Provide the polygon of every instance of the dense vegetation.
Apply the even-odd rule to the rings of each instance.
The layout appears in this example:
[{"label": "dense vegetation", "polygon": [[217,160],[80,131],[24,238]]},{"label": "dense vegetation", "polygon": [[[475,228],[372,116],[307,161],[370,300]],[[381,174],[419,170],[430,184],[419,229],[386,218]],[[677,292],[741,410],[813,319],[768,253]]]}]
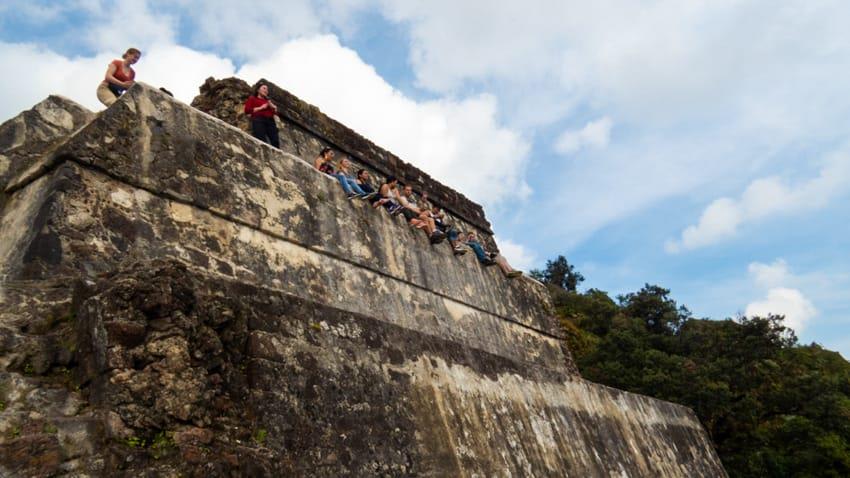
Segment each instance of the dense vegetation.
[{"label": "dense vegetation", "polygon": [[562,256],[548,263],[544,271],[532,271],[532,276],[548,285],[577,363],[584,377],[593,381],[689,406],[696,412],[710,435],[727,470],[731,477],[850,477],[850,364],[839,355],[816,344],[799,345],[793,331],[783,326],[782,316],[740,318],[721,320],[698,319],[671,298],[669,290],[649,284],[639,291],[612,298],[605,292],[593,288],[579,294],[577,287],[584,279]]}]

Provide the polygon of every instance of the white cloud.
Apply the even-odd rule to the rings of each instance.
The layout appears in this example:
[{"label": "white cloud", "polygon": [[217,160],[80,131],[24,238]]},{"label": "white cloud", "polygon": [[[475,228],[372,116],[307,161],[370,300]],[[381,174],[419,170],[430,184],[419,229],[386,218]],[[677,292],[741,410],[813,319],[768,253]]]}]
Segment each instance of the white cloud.
[{"label": "white cloud", "polygon": [[755,301],[747,305],[745,315],[752,317],[756,316],[765,317],[771,314],[785,315],[785,325],[798,333],[804,330],[807,324],[817,313],[816,308],[799,290],[779,287],[770,289],[767,293],[767,297],[761,300]]},{"label": "white cloud", "polygon": [[438,180],[456,189],[476,201],[491,204],[507,199],[525,197],[531,191],[523,179],[529,146],[519,134],[500,125],[497,120],[499,104],[492,95],[478,95],[462,99],[413,100],[395,89],[382,78],[351,49],[341,46],[336,36],[324,35],[288,42],[262,60],[246,65],[239,70],[239,76],[250,82],[265,77],[307,101],[318,106],[327,114],[426,171]]},{"label": "white cloud", "polygon": [[[828,143],[847,134],[850,98],[841,79],[850,71],[850,11],[841,0],[792,0],[779,7],[767,0],[700,2],[661,0],[638,2],[607,0],[597,2],[538,0],[532,8],[518,2],[473,0],[461,4],[447,0],[429,2],[374,0],[294,0],[279,8],[253,1],[239,5],[221,0],[154,0],[131,2],[76,0],[67,9],[84,9],[92,19],[84,20],[77,34],[99,50],[112,49],[97,62],[101,63],[119,55],[130,42],[146,50],[139,68],[141,81],[153,80],[154,60],[148,49],[180,42],[261,65],[270,64],[279,46],[292,39],[329,31],[361,31],[373,27],[376,10],[409,37],[410,63],[418,85],[445,96],[443,101],[419,102],[392,90],[422,113],[430,106],[442,117],[464,111],[479,119],[479,137],[429,147],[454,159],[473,149],[463,144],[490,145],[486,132],[507,132],[493,137],[492,148],[513,147],[513,152],[496,152],[495,158],[527,157],[528,139],[568,114],[580,125],[599,118],[617,118],[617,134],[604,149],[584,148],[589,161],[561,162],[544,157],[536,161],[559,186],[538,197],[533,211],[516,204],[517,214],[552,228],[550,238],[569,245],[614,222],[674,196],[697,193],[718,198],[739,178],[770,177],[793,146]],[[471,195],[477,199],[500,198],[509,190],[525,193],[524,160],[497,162],[464,175],[483,175],[485,182],[518,175],[518,179],[492,194],[475,185]],[[369,121],[386,131],[391,143],[370,132],[366,134],[409,159],[426,157],[429,146],[417,143],[391,125]],[[316,81],[329,90],[351,91],[340,84],[345,73],[325,63],[328,70]],[[717,241],[750,220],[740,211],[740,223],[718,220]],[[561,145],[566,151],[596,144],[591,141],[577,144],[567,135]],[[462,122],[416,121],[417,125],[449,128]],[[444,180],[450,165],[427,165]],[[669,242],[669,249],[688,249],[681,237]],[[569,210],[570,221],[550,221]],[[178,79],[152,83],[168,87]],[[127,17],[133,19],[132,28],[123,27]],[[464,189],[468,180],[452,183]],[[472,162],[464,155],[462,169]],[[95,98],[86,86],[85,96]]]},{"label": "white cloud", "polygon": [[208,77],[223,78],[233,76],[235,71],[233,63],[228,59],[222,58],[216,55],[197,51],[182,46],[168,45],[153,45],[145,54],[137,65],[136,69],[139,80],[156,87],[165,87],[183,102],[189,103],[199,92],[199,88]]},{"label": "white cloud", "polygon": [[[30,107],[51,94],[59,94],[67,97],[94,111],[104,108],[96,99],[95,90],[102,79],[109,62],[118,56],[112,53],[99,53],[91,57],[68,58],[52,51],[29,44],[0,43],[0,71],[20,71],[20,65],[27,64],[26,71],[15,75],[0,75],[0,91],[4,91],[3,100],[0,104],[0,118],[9,118]],[[140,62],[135,66],[138,80],[159,87],[165,87],[174,93],[177,98],[189,103],[198,93],[198,88],[208,76],[233,76],[234,70],[231,62],[213,55],[199,52],[179,46],[160,44],[146,50]]]},{"label": "white cloud", "polygon": [[[520,2],[467,1],[462,4],[448,0],[421,2],[384,0],[380,3],[386,17],[404,27],[410,36],[410,62],[419,85],[436,92],[455,92],[484,87],[498,95],[511,124],[535,132],[563,117],[585,122],[601,117],[616,118],[618,134],[603,151],[583,150],[588,161],[557,162],[544,157],[538,160],[550,177],[557,176],[557,188],[536,199],[535,210],[522,212],[541,224],[568,210],[570,221],[560,221],[552,239],[573,244],[603,227],[674,196],[699,194],[717,197],[743,178],[768,177],[805,147],[804,155],[847,134],[850,100],[845,84],[834,80],[850,73],[850,11],[844,2],[792,0],[779,6],[767,0],[699,2],[656,0],[644,2],[615,1],[539,0],[532,8]],[[570,152],[577,144],[568,134],[560,146]],[[683,247],[680,240],[670,248]]]},{"label": "white cloud", "polygon": [[506,239],[500,239],[496,237],[495,239],[499,247],[501,253],[508,261],[513,268],[526,271],[530,270],[537,261],[537,257],[535,253],[522,245]]},{"label": "white cloud", "polygon": [[408,24],[411,37],[411,61],[420,84],[436,91],[450,91],[458,87],[465,79],[499,76],[515,78],[524,76],[531,77],[543,70],[547,62],[552,63],[553,43],[561,35],[554,33],[564,28],[560,15],[564,10],[554,1],[531,8],[519,2],[503,2],[435,0],[431,2],[395,1],[382,1],[383,12],[393,21]]},{"label": "white cloud", "polygon": [[56,20],[63,12],[67,8],[65,5],[47,4],[41,4],[28,0],[6,0],[0,7],[0,13],[9,16],[15,15],[19,21],[21,20],[31,24],[42,25]]},{"label": "white cloud", "polygon": [[[498,124],[498,103],[492,95],[477,95],[462,99],[413,100],[392,87],[353,51],[340,45],[335,36],[327,35],[287,42],[260,61],[244,64],[238,75],[250,82],[266,77],[319,107],[333,117],[426,171],[438,180],[455,188],[477,201],[492,204],[508,199],[522,199],[531,191],[523,179],[529,145],[519,134]],[[0,117],[10,117],[53,93],[62,94],[93,110],[102,109],[94,93],[113,54],[101,53],[91,57],[70,59],[56,53],[30,45],[0,43],[0,67],[12,72],[20,64],[28,64],[27,74],[0,76],[0,86],[7,99],[0,107]],[[136,66],[138,80],[154,86],[168,88],[180,100],[189,103],[206,77],[232,77],[234,68],[230,60],[171,44],[152,44]]]},{"label": "white cloud", "polygon": [[810,320],[819,313],[810,300],[798,289],[790,286],[800,281],[791,272],[786,261],[780,258],[769,264],[754,262],[748,265],[749,276],[756,286],[766,291],[764,298],[750,302],[745,308],[745,315],[765,317],[771,314],[785,316],[785,325],[793,329],[798,333],[802,332]]},{"label": "white cloud", "polygon": [[188,1],[184,0],[181,5],[185,20],[195,26],[190,30],[194,42],[205,47],[212,47],[232,55],[252,61],[260,60],[276,50],[284,42],[296,37],[312,35],[321,31],[323,22],[322,15],[315,3],[308,0],[290,0],[278,6],[267,1],[255,0],[243,0],[239,2],[228,0],[216,0]]},{"label": "white cloud", "polygon": [[724,238],[734,235],[738,226],[743,220],[742,212],[737,202],[728,198],[721,198],[711,203],[704,211],[701,216],[698,224],[687,227],[681,234],[681,240],[668,240],[665,244],[665,250],[670,253],[677,253],[685,249],[693,249],[715,243]]},{"label": "white cloud", "polygon": [[562,133],[555,142],[555,149],[558,153],[565,154],[569,154],[574,153],[585,147],[603,148],[607,146],[610,140],[610,134],[613,123],[609,117],[604,117],[599,119],[589,122],[583,127],[577,130],[568,130]]},{"label": "white cloud", "polygon": [[[8,74],[0,75],[0,91],[3,91],[3,99],[0,103],[0,118],[7,118],[17,114],[54,93],[69,97],[91,109],[99,109],[95,93],[96,87],[102,79],[108,63],[113,57],[103,54],[94,57],[70,59],[46,49],[29,44],[18,44],[0,43],[0,70],[8,72],[18,70],[21,74]],[[24,71],[20,71],[20,65],[28,65]]]},{"label": "white cloud", "polygon": [[[751,89],[761,97],[788,86],[787,79],[796,80],[802,71],[795,68],[802,65],[820,66],[817,76],[839,65],[823,63],[828,58],[848,62],[840,56],[850,47],[844,27],[850,14],[841,0],[828,0],[814,3],[803,0],[786,2],[779,8],[769,0],[698,2],[684,2],[677,0],[583,2],[579,0],[537,0],[531,9],[526,3],[503,1],[469,0],[460,4],[451,0],[435,0],[428,2],[385,0],[379,2],[386,18],[408,26],[411,39],[411,61],[420,84],[436,91],[453,91],[470,81],[505,80],[515,84],[539,84],[542,77],[561,87],[558,102],[572,95],[589,96],[593,101],[626,106],[644,121],[649,117],[662,117],[698,106],[693,112],[717,111],[717,107],[749,99],[738,94],[741,88]],[[755,102],[759,107],[770,103]]]},{"label": "white cloud", "polygon": [[755,180],[747,187],[739,199],[721,198],[714,201],[703,211],[697,224],[688,226],[677,240],[668,240],[664,248],[671,253],[694,249],[714,244],[735,235],[741,225],[780,215],[788,215],[821,208],[837,196],[847,191],[847,181],[850,177],[850,155],[844,151],[839,151],[828,156],[818,176],[793,185],[788,184],[778,177],[771,177]]},{"label": "white cloud", "polygon": [[122,54],[128,47],[134,47],[145,50],[156,44],[174,44],[178,25],[178,18],[172,15],[154,12],[147,1],[138,1],[132,2],[119,1],[102,4],[87,5],[92,21],[84,33],[86,39],[89,45],[97,51],[102,51],[107,48],[119,49]]},{"label": "white cloud", "polygon": [[779,258],[771,264],[766,264],[755,262],[749,264],[748,271],[751,277],[758,286],[767,288],[776,287],[788,284],[793,278],[790,272],[786,260]]}]

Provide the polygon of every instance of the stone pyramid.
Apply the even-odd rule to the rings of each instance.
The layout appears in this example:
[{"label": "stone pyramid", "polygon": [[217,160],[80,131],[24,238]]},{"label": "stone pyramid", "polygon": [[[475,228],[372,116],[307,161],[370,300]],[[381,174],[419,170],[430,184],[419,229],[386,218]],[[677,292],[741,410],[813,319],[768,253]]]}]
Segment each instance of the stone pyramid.
[{"label": "stone pyramid", "polygon": [[582,380],[562,339],[545,288],[528,277],[508,282],[493,268],[482,268],[471,254],[454,258],[447,244],[430,245],[422,233],[362,201],[348,201],[337,183],[308,164],[321,146],[331,145],[379,175],[395,174],[430,191],[461,227],[491,236],[482,208],[275,86],[272,95],[285,107],[280,119],[282,151],[244,134],[226,96],[240,98],[248,84],[208,81],[195,108],[139,83],[110,108],[96,115],[64,98],[52,97],[0,127],[0,476],[21,476],[727,476],[705,432],[690,409]]}]

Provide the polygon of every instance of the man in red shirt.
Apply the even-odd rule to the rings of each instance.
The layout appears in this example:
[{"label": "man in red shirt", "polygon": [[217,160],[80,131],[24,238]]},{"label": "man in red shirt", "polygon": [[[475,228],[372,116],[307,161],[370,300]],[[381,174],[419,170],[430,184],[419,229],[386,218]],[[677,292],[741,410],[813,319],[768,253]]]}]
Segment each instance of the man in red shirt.
[{"label": "man in red shirt", "polygon": [[254,137],[268,143],[279,149],[279,140],[277,127],[274,118],[277,111],[277,107],[268,97],[268,86],[265,84],[260,84],[256,89],[254,94],[247,99],[243,111],[251,117],[251,132]]}]

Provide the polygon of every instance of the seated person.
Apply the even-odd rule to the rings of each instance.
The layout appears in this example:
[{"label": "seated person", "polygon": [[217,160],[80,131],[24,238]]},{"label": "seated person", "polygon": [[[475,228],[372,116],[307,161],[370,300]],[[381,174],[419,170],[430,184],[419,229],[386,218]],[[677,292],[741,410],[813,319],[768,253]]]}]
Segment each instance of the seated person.
[{"label": "seated person", "polygon": [[134,84],[135,72],[132,66],[141,58],[141,51],[135,48],[128,48],[120,60],[116,59],[109,63],[104,79],[99,85],[96,91],[97,99],[107,107],[115,103],[120,96],[129,88]]},{"label": "seated person", "polygon": [[436,244],[443,241],[446,236],[443,232],[437,229],[434,220],[430,215],[430,211],[426,211],[419,208],[413,197],[412,186],[406,184],[398,198],[399,203],[402,207],[401,213],[407,220],[410,225],[422,229],[427,233],[432,244]]},{"label": "seated person", "polygon": [[438,230],[442,231],[447,237],[455,255],[462,255],[466,253],[468,249],[464,247],[459,238],[459,233],[455,227],[447,222],[447,218],[445,212],[437,206],[435,205],[430,208],[430,214]]},{"label": "seated person", "polygon": [[[346,194],[349,199],[357,197],[362,198],[366,198],[367,194],[353,178],[350,172],[351,162],[346,156],[341,161],[334,176],[337,178]],[[369,195],[369,199],[373,196]]]},{"label": "seated person", "polygon": [[326,174],[333,176],[334,174],[334,168],[332,162],[334,155],[334,151],[330,148],[326,147],[321,150],[319,154],[314,161],[314,167],[320,171]]},{"label": "seated person", "polygon": [[372,203],[373,207],[384,206],[391,214],[395,214],[401,211],[402,207],[397,200],[398,195],[397,188],[398,180],[393,176],[388,176],[385,182],[381,186],[379,190],[379,199]]},{"label": "seated person", "polygon": [[425,211],[432,211],[433,207],[429,200],[429,196],[427,192],[422,192],[419,199],[418,204],[419,208]]},{"label": "seated person", "polygon": [[495,253],[488,253],[477,239],[474,232],[469,232],[466,238],[466,245],[468,246],[474,251],[479,262],[485,266],[498,265],[502,273],[508,278],[513,278],[521,276],[522,272],[514,269],[509,265],[507,261],[502,255]]},{"label": "seated person", "polygon": [[359,186],[367,195],[363,198],[369,200],[373,204],[381,199],[378,193],[369,182],[369,172],[364,169],[359,169],[356,174],[356,181]]}]

